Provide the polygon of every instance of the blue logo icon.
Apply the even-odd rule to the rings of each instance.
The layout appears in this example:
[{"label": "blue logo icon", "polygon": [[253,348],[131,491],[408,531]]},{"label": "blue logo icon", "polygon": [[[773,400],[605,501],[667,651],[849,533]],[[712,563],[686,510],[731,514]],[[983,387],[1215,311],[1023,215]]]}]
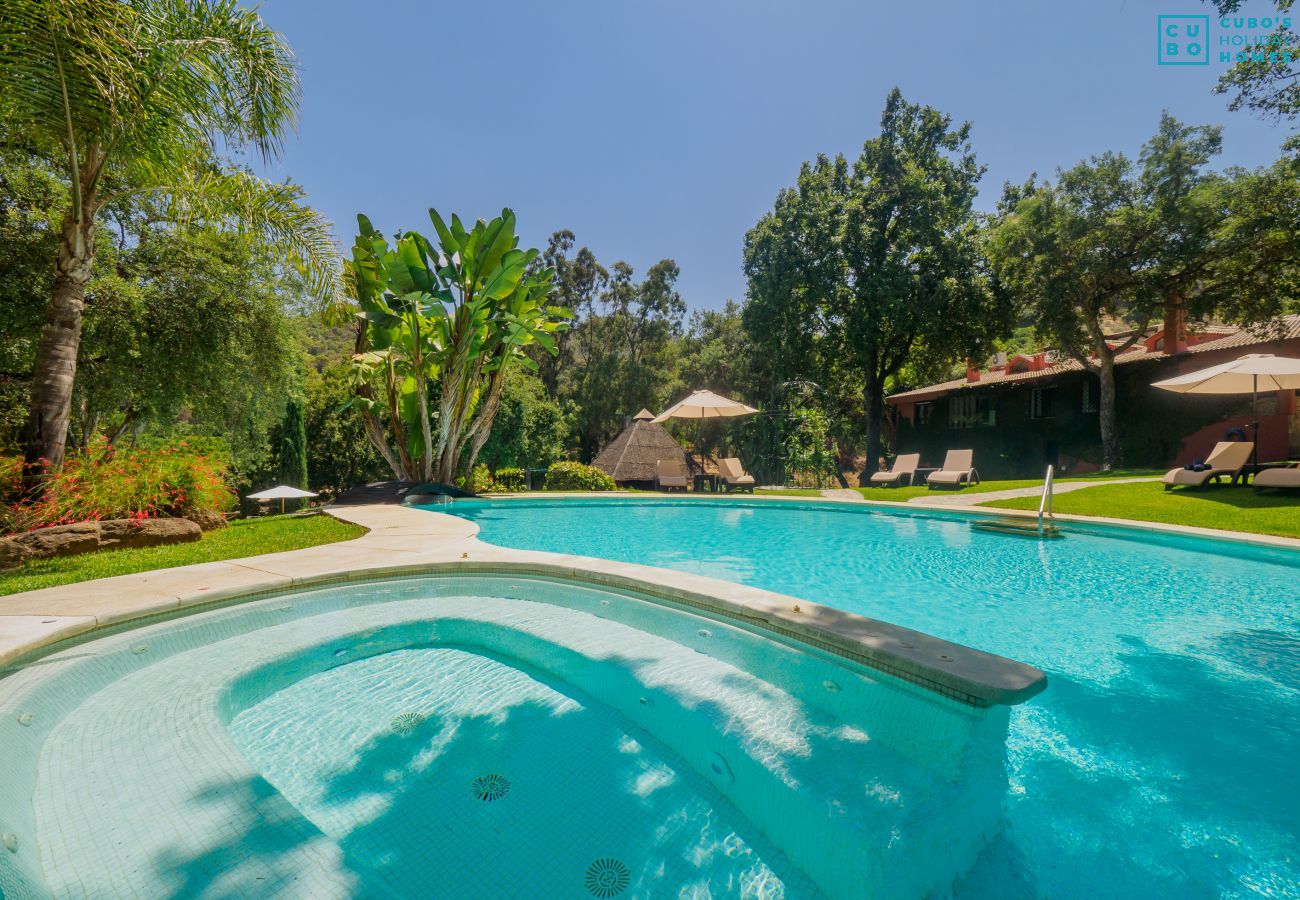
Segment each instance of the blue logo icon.
[{"label": "blue logo icon", "polygon": [[1158,64],[1170,66],[1209,65],[1209,15],[1160,15],[1158,19]]}]

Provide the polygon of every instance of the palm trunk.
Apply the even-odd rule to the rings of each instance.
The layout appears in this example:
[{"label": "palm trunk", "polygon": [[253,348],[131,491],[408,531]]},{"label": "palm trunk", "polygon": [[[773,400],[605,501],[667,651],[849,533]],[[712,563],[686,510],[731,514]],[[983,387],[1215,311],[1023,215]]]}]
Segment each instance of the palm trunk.
[{"label": "palm trunk", "polygon": [[421,431],[423,451],[420,457],[419,464],[421,481],[427,482],[431,479],[435,449],[432,434],[428,406],[428,393],[427,380],[422,371],[422,365],[417,361],[416,381],[417,397],[421,421]]},{"label": "palm trunk", "polygon": [[[357,407],[367,439],[382,457],[393,473],[398,481],[407,480],[407,475],[394,453],[382,424],[367,403]],[[354,346],[354,354],[362,354],[368,350],[369,342],[367,327],[363,321],[356,325],[357,334]],[[373,401],[373,389],[369,384],[361,383],[355,389],[356,395],[366,401]]]},{"label": "palm trunk", "polygon": [[504,385],[506,368],[504,364],[493,375],[487,397],[471,425],[468,433],[471,437],[471,445],[466,471],[473,471],[482,448],[488,440],[495,417],[499,409]]},{"label": "palm trunk", "polygon": [[83,194],[82,209],[69,211],[63,222],[54,280],[35,361],[25,442],[25,479],[29,487],[39,487],[50,474],[59,470],[64,460],[72,398],[82,328],[86,286],[90,279],[95,257],[95,211],[93,198]]}]

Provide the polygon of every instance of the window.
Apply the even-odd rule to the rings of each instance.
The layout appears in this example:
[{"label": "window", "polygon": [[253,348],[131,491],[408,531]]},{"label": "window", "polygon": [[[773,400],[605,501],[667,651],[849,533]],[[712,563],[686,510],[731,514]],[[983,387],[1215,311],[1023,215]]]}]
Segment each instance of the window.
[{"label": "window", "polygon": [[951,397],[949,401],[948,422],[950,428],[964,428],[973,427],[977,409],[977,397],[973,394],[968,393]]},{"label": "window", "polygon": [[996,422],[994,399],[990,396],[979,396],[969,393],[949,398],[948,422],[949,428],[970,428],[980,426],[993,426]]},{"label": "window", "polygon": [[1094,413],[1098,412],[1097,398],[1094,389],[1093,384],[1090,378],[1085,377],[1082,386],[1081,409],[1083,413]]},{"label": "window", "polygon": [[915,421],[918,426],[924,426],[929,424],[932,418],[933,410],[933,403],[929,402],[920,402],[916,404],[915,413]]},{"label": "window", "polygon": [[1029,414],[1031,419],[1051,418],[1055,416],[1055,403],[1056,387],[1040,387],[1031,389]]}]

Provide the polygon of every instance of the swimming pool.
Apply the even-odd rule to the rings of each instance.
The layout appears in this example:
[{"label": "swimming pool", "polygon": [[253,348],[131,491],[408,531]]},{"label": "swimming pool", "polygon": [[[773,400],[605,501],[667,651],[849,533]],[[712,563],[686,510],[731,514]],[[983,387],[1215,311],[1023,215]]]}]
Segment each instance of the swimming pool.
[{"label": "swimming pool", "polygon": [[0,896],[27,897],[727,897],[916,896],[945,893],[1000,828],[1009,707],[962,702],[801,643],[656,597],[515,572],[502,574],[422,574],[276,592],[58,647],[0,680],[0,833]]},{"label": "swimming pool", "polygon": [[1050,689],[1011,713],[1004,829],[955,889],[961,897],[1300,896],[1300,558],[1296,551],[1129,529],[1067,525],[1065,540],[1044,541],[979,532],[963,514],[798,502],[646,498],[530,499],[456,502],[446,510],[477,522],[482,541],[509,547],[585,555],[658,566],[749,584],[871,616],[1039,666],[1050,674]]}]

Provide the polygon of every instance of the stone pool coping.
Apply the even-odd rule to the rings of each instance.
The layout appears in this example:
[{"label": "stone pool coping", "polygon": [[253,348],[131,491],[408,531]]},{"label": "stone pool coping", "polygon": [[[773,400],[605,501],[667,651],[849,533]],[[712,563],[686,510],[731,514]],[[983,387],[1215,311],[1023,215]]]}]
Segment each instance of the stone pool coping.
[{"label": "stone pool coping", "polygon": [[261,595],[376,577],[430,572],[538,575],[645,595],[816,648],[976,707],[1023,702],[1044,689],[1047,676],[1035,667],[884,622],[745,585],[659,568],[580,556],[497,547],[477,539],[478,526],[468,520],[423,509],[392,505],[328,507],[334,517],[368,528],[367,534],[349,541],[260,556],[124,575],[0,597],[0,666],[19,666],[67,640],[92,638],[94,632],[203,609]]},{"label": "stone pool coping", "polygon": [[[689,500],[729,499],[734,500],[815,504],[860,508],[866,506],[908,514],[922,511],[962,514],[962,518],[974,515],[991,518],[1037,519],[1037,511],[944,502],[930,502],[924,497],[897,501],[869,500],[858,495],[856,501],[823,496],[775,495],[734,493],[590,492],[534,492],[480,495],[482,499],[501,500],[533,500],[545,498],[621,498]],[[1124,518],[1055,513],[1051,521],[1112,527],[1131,532],[1157,532],[1170,535],[1214,539],[1235,543],[1300,551],[1300,538]],[[955,496],[951,491],[937,495],[950,500]],[[1086,487],[1102,486],[1114,482],[1099,481]]]}]

